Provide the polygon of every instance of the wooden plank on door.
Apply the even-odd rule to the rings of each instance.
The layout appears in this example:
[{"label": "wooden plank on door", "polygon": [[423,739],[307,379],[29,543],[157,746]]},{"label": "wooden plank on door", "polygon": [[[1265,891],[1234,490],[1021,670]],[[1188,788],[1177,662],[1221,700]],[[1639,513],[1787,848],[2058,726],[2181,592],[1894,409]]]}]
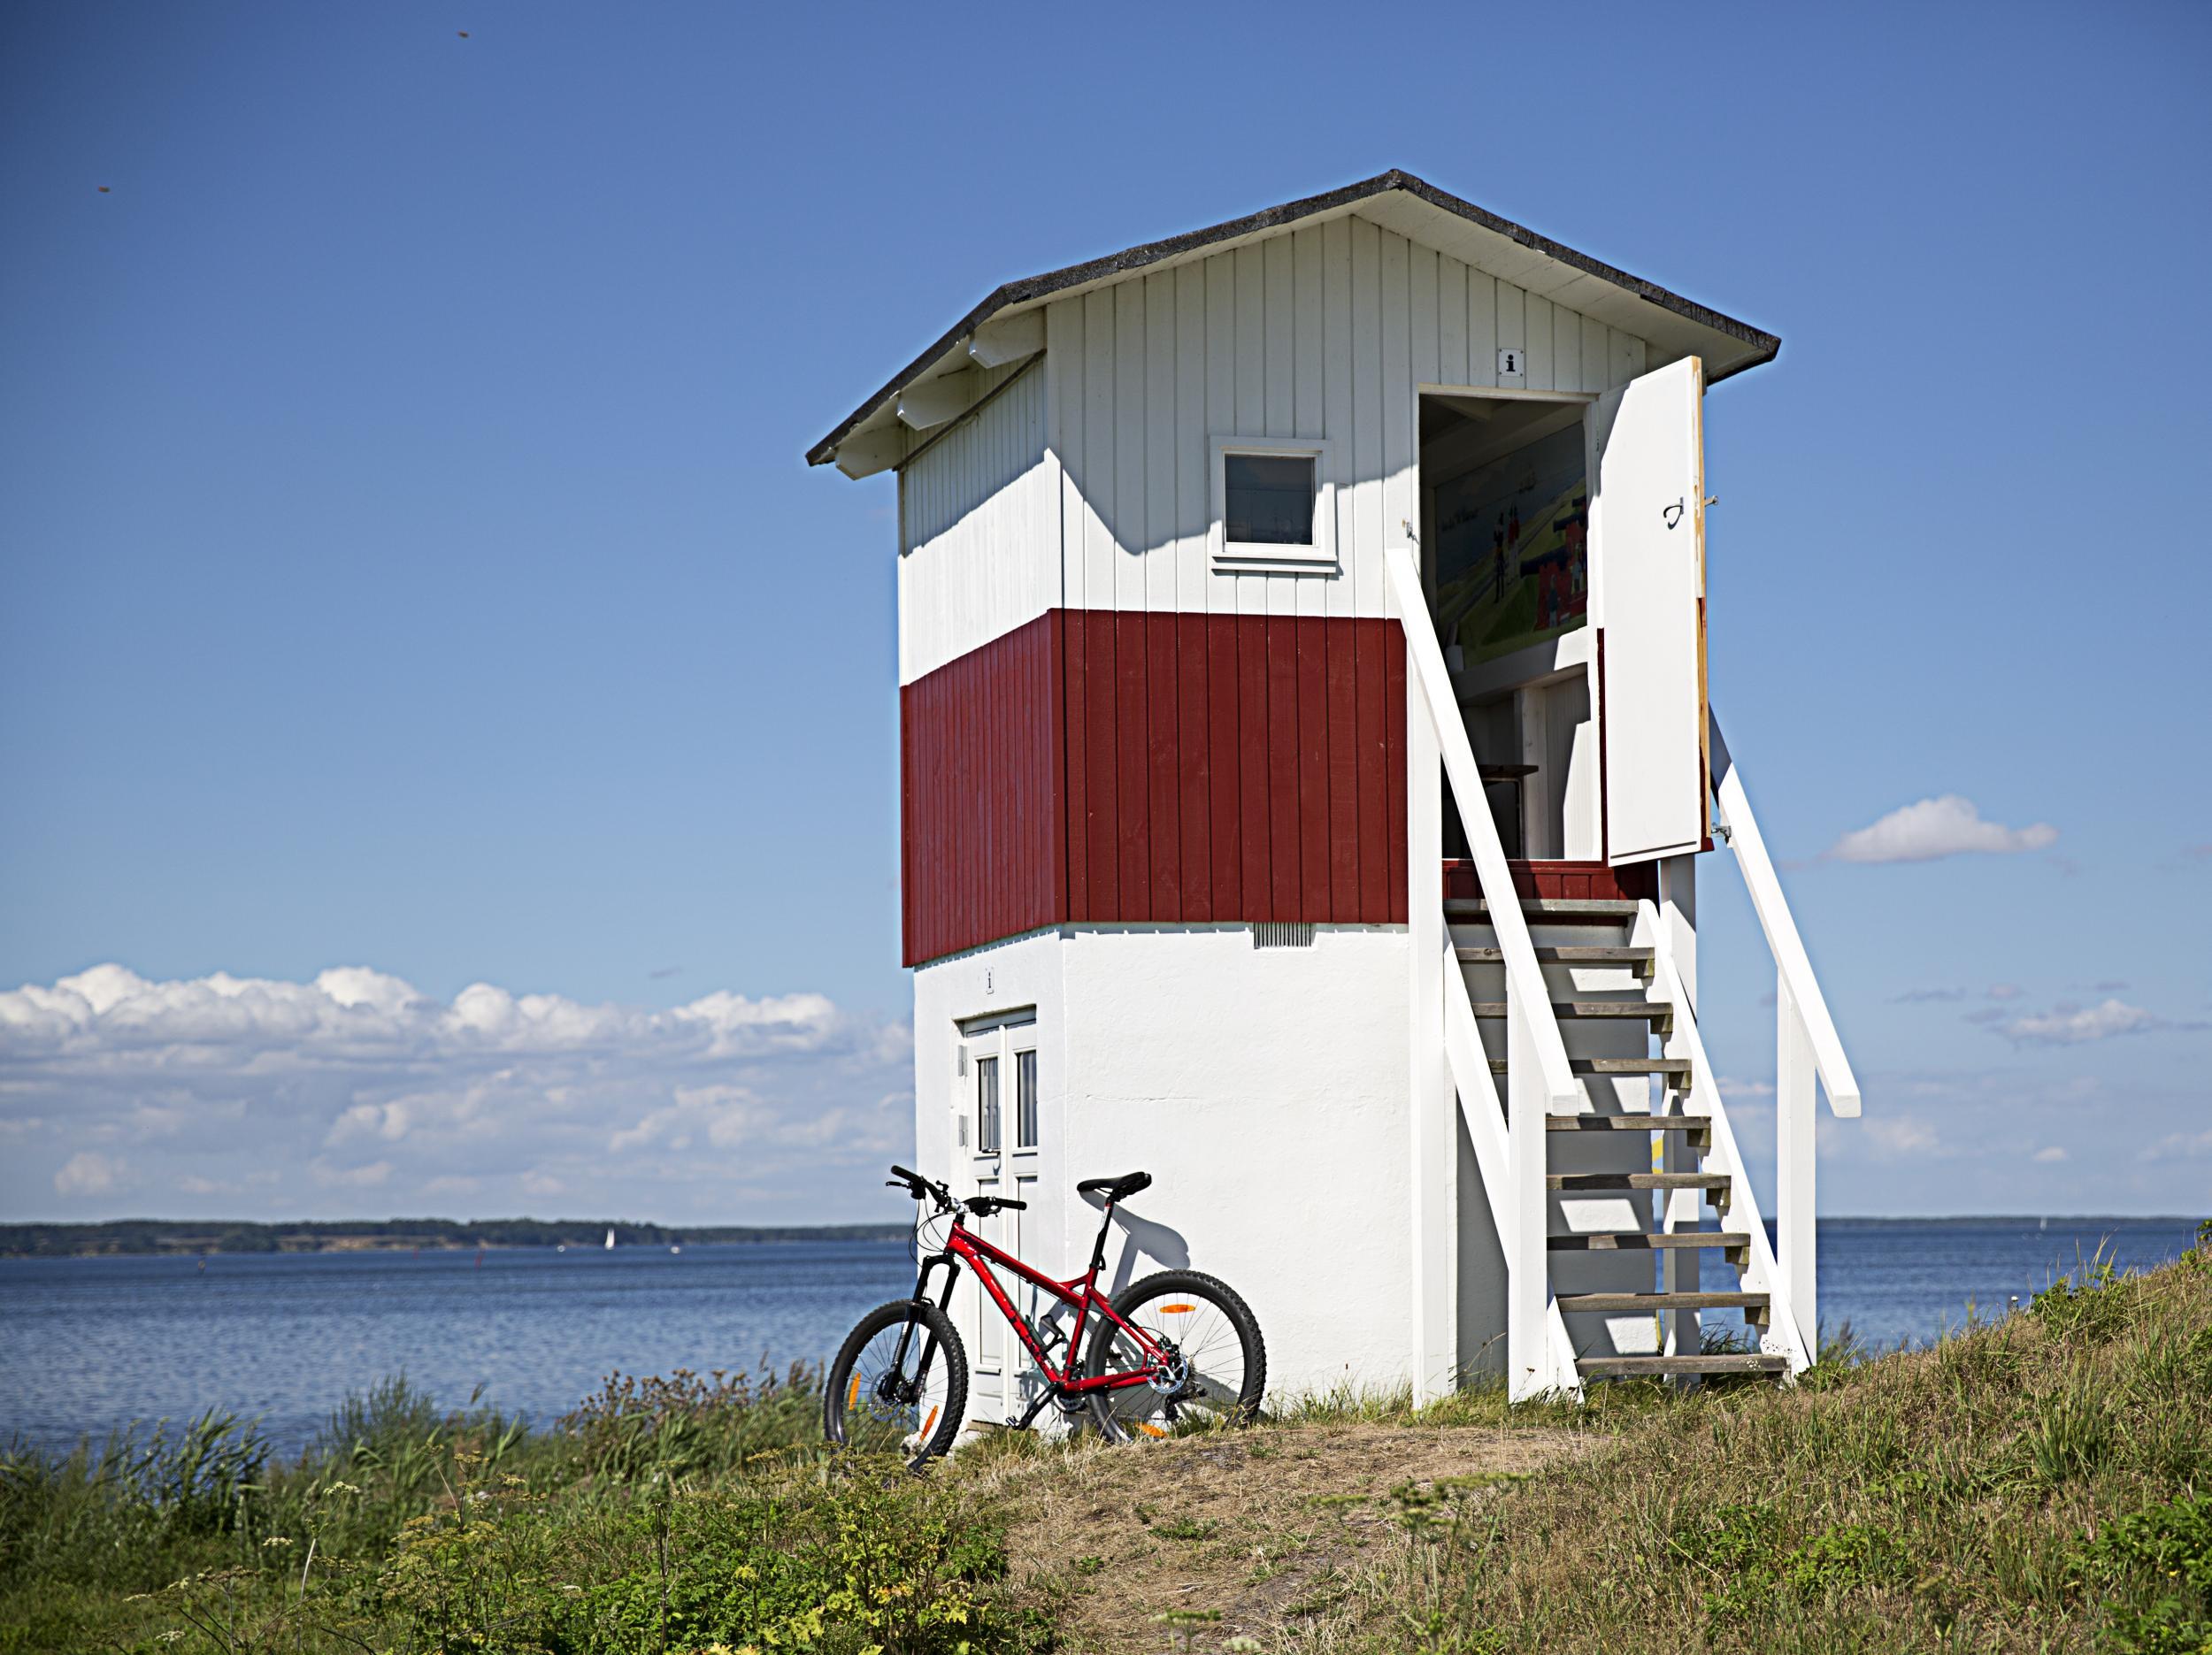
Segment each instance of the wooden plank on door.
[{"label": "wooden plank on door", "polygon": [[1599,712],[1606,856],[1614,865],[1695,851],[1702,846],[1707,818],[1703,637],[1701,363],[1687,356],[1605,394],[1592,407],[1593,445],[1597,461],[1590,540],[1593,608],[1599,617],[1602,684]]}]

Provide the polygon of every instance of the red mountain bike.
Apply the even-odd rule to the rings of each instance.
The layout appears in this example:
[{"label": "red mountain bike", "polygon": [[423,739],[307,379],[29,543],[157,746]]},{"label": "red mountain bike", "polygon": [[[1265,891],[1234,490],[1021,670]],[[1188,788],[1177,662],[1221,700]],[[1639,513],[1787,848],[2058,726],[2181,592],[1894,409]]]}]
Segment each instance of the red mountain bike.
[{"label": "red mountain bike", "polygon": [[[917,1230],[949,1216],[941,1248],[921,1258],[913,1296],[872,1310],[849,1335],[829,1370],[824,1421],[830,1442],[853,1449],[903,1454],[912,1467],[949,1451],[964,1421],[969,1382],[965,1347],[947,1311],[961,1263],[968,1264],[1034,1361],[1044,1384],[1013,1428],[1026,1429],[1048,1403],[1075,1421],[1085,1418],[1110,1441],[1171,1435],[1181,1426],[1248,1419],[1256,1411],[1265,1387],[1265,1352],[1257,1322],[1239,1294],[1215,1277],[1191,1270],[1168,1270],[1136,1281],[1110,1299],[1096,1291],[1115,1206],[1154,1182],[1147,1172],[1083,1181],[1077,1191],[1104,1196],[1103,1218],[1086,1274],[1056,1282],[967,1230],[966,1220],[1026,1206],[1022,1201],[989,1195],[956,1200],[944,1185],[896,1165],[890,1184],[934,1205]],[[1060,1366],[1052,1354],[1062,1336],[1047,1314],[1034,1326],[1020,1314],[992,1270],[997,1265],[1073,1312]],[[932,1300],[929,1278],[941,1267],[946,1273],[941,1293]]]}]

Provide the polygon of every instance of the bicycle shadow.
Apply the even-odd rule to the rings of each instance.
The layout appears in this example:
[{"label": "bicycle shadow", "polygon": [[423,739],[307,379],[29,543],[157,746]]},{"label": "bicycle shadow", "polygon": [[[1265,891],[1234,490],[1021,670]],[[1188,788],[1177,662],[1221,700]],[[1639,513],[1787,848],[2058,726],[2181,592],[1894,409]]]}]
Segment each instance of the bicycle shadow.
[{"label": "bicycle shadow", "polygon": [[[1140,1257],[1150,1258],[1160,1268],[1179,1269],[1190,1268],[1189,1243],[1179,1231],[1133,1212],[1125,1205],[1116,1207],[1112,1222],[1125,1236],[1107,1296],[1116,1296],[1131,1283]],[[1083,1199],[1094,1208],[1103,1208],[1103,1198],[1086,1194]]]}]

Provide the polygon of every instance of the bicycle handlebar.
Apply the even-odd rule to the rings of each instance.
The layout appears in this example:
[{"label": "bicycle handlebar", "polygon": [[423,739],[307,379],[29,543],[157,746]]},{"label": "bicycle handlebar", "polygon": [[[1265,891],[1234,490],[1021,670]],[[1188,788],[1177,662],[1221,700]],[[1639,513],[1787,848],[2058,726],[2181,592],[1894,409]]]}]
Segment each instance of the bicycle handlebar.
[{"label": "bicycle handlebar", "polygon": [[1027,1202],[1009,1198],[979,1195],[963,1201],[952,1196],[948,1187],[912,1170],[895,1164],[890,1168],[895,1176],[887,1182],[887,1187],[905,1187],[913,1199],[933,1199],[938,1212],[966,1211],[981,1217],[1003,1209],[1025,1209]]},{"label": "bicycle handlebar", "polygon": [[957,1204],[946,1187],[909,1168],[895,1164],[890,1168],[895,1176],[887,1182],[887,1187],[905,1187],[912,1198],[918,1201],[927,1197],[933,1198],[937,1209],[941,1212],[953,1209]]}]

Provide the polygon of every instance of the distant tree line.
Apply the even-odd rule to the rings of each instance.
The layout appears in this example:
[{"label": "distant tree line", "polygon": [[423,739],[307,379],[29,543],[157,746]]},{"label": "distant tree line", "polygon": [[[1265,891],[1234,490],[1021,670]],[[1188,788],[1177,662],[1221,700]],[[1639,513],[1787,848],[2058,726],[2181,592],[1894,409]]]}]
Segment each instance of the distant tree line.
[{"label": "distant tree line", "polygon": [[538,1220],[527,1217],[467,1222],[404,1217],[383,1220],[287,1222],[119,1220],[91,1223],[0,1223],[0,1256],[31,1257],[100,1254],[248,1253],[415,1248],[473,1249],[478,1247],[601,1246],[611,1227],[619,1245],[902,1239],[910,1232],[906,1225],[673,1227],[609,1219]]}]

